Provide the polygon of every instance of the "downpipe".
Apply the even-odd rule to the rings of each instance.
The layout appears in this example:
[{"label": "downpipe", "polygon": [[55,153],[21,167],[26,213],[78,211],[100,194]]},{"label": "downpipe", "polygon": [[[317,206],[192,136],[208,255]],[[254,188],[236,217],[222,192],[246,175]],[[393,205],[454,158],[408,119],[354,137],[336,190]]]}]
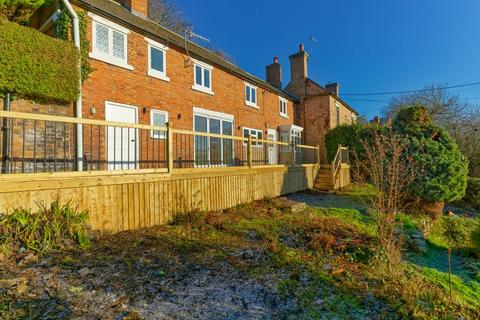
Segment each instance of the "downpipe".
[{"label": "downpipe", "polygon": [[[82,91],[81,68],[80,43],[80,33],[79,22],[78,17],[76,13],[68,0],[62,0],[72,19],[73,35],[74,45],[78,48],[79,52],[78,66],[79,80],[78,86],[79,94],[75,104],[76,118],[81,119],[82,117]],[[83,171],[83,125],[79,123],[76,126],[76,153],[77,171]]]}]

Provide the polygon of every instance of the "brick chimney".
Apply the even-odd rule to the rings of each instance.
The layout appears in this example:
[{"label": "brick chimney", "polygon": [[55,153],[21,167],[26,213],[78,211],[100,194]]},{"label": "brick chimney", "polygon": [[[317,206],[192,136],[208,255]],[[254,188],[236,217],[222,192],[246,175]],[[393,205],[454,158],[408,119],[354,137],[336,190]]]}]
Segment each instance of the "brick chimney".
[{"label": "brick chimney", "polygon": [[339,95],[339,87],[338,83],[334,82],[336,83],[328,83],[325,87],[326,91],[337,96]]},{"label": "brick chimney", "polygon": [[280,89],[282,89],[282,71],[281,66],[279,63],[278,57],[274,57],[273,62],[273,63],[267,66],[266,67],[266,78],[267,82]]},{"label": "brick chimney", "polygon": [[308,55],[305,51],[304,45],[300,43],[299,48],[299,52],[295,53],[289,57],[290,61],[291,69],[291,82],[294,83],[300,80],[301,81],[308,77]]},{"label": "brick chimney", "polygon": [[123,6],[128,9],[133,13],[146,17],[147,17],[148,9],[147,0],[115,0]]}]

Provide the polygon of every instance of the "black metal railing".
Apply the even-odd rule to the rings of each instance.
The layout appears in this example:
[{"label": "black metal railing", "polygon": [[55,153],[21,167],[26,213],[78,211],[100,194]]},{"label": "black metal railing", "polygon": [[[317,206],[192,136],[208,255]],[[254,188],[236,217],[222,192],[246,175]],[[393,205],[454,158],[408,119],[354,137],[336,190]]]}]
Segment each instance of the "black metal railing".
[{"label": "black metal railing", "polygon": [[[26,173],[49,172],[121,170],[148,169],[163,169],[168,170],[186,168],[280,165],[295,165],[319,163],[318,147],[307,146],[288,142],[283,142],[191,131],[164,127],[52,116],[4,111],[0,111],[2,127],[0,143],[2,155],[0,166],[2,173]],[[78,156],[77,142],[79,126],[82,132],[81,147],[82,156]]]}]

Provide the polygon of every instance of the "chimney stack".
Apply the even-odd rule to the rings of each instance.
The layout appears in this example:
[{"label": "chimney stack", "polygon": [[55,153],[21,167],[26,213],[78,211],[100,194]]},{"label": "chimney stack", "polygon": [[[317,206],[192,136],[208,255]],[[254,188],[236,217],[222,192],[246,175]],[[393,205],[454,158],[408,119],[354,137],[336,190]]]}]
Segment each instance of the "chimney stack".
[{"label": "chimney stack", "polygon": [[282,73],[281,66],[279,63],[278,57],[274,57],[273,62],[273,63],[267,66],[266,67],[266,78],[267,82],[280,89],[282,89]]},{"label": "chimney stack", "polygon": [[141,16],[147,17],[148,11],[148,7],[147,0],[115,0],[120,4],[128,9],[133,13],[137,14]]},{"label": "chimney stack", "polygon": [[300,43],[299,47],[299,51],[289,57],[290,61],[291,69],[291,82],[294,83],[298,81],[302,81],[308,77],[308,55],[305,51],[304,45]]},{"label": "chimney stack", "polygon": [[339,95],[339,87],[338,83],[334,82],[336,83],[328,83],[325,87],[327,91],[328,92],[337,96]]}]

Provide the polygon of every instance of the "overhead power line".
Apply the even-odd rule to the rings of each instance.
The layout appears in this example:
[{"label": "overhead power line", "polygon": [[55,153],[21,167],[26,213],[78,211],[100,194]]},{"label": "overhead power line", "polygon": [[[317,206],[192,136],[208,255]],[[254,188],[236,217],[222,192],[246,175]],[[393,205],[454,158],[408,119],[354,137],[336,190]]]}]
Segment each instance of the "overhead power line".
[{"label": "overhead power line", "polygon": [[480,85],[480,82],[474,82],[472,83],[455,85],[453,86],[448,86],[436,88],[430,88],[414,90],[400,91],[381,92],[367,93],[342,93],[341,96],[369,96],[386,95],[401,94],[405,94],[423,92],[434,91],[441,90],[458,88],[463,87],[468,87],[478,85]]}]

